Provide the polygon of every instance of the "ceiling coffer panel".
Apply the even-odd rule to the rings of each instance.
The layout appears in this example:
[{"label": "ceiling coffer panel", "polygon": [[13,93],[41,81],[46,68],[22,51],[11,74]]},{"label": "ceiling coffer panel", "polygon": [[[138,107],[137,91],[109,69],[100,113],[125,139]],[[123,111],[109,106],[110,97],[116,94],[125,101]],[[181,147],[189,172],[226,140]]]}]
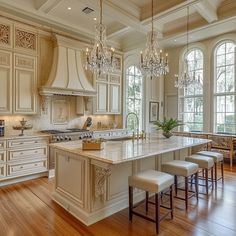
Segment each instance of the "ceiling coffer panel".
[{"label": "ceiling coffer panel", "polygon": [[90,83],[87,77],[83,67],[83,63],[82,46],[77,41],[73,40],[57,35],[55,35],[56,43],[54,49],[54,55],[53,62],[49,78],[45,86],[41,87],[40,94],[48,96],[53,95],[61,95],[84,96],[96,96],[96,91]]}]

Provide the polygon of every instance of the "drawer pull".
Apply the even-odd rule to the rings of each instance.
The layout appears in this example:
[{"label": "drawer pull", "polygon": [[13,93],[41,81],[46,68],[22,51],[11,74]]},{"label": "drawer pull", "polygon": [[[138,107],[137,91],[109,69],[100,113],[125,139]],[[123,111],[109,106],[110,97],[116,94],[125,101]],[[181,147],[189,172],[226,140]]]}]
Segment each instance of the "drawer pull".
[{"label": "drawer pull", "polygon": [[34,164],[34,166],[38,166],[38,164]]},{"label": "drawer pull", "polygon": [[35,141],[35,143],[38,143],[38,141]]},{"label": "drawer pull", "polygon": [[38,151],[33,152],[36,153],[38,153]]},{"label": "drawer pull", "polygon": [[23,155],[25,153],[21,152],[20,155]]},{"label": "drawer pull", "polygon": [[21,142],[20,141],[19,145],[23,145],[25,143]]},{"label": "drawer pull", "polygon": [[23,166],[21,166],[20,169],[23,169]]}]

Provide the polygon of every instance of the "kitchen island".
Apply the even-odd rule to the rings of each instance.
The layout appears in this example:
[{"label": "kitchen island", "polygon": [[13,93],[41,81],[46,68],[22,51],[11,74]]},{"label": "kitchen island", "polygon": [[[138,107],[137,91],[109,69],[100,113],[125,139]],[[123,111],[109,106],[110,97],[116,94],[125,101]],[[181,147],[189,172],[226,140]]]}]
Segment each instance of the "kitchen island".
[{"label": "kitchen island", "polygon": [[[128,205],[128,176],[147,169],[155,169],[160,170],[161,164],[167,160],[183,158],[191,153],[191,147],[207,143],[211,140],[174,136],[168,139],[157,136],[144,140],[127,140],[109,141],[105,142],[104,149],[97,151],[82,151],[82,141],[74,141],[62,143],[50,144],[55,150],[55,158],[56,162],[55,173],[55,190],[53,194],[53,200],[59,204],[86,225],[92,224],[106,217],[127,207]],[[137,201],[144,198],[144,193],[137,190],[134,194],[134,200]]]}]

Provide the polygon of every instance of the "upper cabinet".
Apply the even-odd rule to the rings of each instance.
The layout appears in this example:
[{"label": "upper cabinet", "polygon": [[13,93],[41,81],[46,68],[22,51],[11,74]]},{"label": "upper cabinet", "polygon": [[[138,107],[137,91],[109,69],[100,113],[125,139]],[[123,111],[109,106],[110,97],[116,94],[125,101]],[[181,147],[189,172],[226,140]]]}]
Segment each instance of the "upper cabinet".
[{"label": "upper cabinet", "polygon": [[122,83],[122,57],[116,54],[115,59],[115,68],[114,72],[107,75],[96,75],[95,78],[94,82],[97,93],[97,95],[94,100],[94,114],[121,114],[121,105]]},{"label": "upper cabinet", "polygon": [[37,34],[33,31],[18,24],[14,24],[7,20],[0,17],[0,85],[0,114],[35,114],[37,111],[36,103],[37,97]]}]

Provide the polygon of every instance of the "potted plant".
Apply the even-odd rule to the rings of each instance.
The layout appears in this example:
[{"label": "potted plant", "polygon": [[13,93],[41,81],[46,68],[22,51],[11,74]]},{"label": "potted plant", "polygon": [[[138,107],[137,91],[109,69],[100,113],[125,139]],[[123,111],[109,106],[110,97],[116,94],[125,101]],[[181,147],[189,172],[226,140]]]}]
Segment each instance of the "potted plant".
[{"label": "potted plant", "polygon": [[163,120],[164,121],[159,121],[155,122],[155,125],[157,125],[157,130],[161,130],[164,132],[162,133],[166,138],[170,138],[173,135],[171,131],[175,128],[181,125],[184,125],[181,122],[176,119],[170,118],[171,119],[167,119],[165,116]]}]

